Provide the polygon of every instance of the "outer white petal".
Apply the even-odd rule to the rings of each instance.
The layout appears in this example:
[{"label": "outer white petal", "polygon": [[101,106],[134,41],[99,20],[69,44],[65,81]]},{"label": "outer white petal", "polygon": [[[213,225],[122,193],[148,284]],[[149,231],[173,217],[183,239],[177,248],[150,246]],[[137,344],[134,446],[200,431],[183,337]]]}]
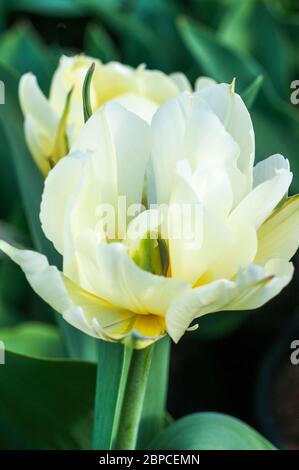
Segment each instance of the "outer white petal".
[{"label": "outer white petal", "polygon": [[203,278],[199,280],[199,284],[207,283],[219,279],[230,279],[237,273],[240,268],[248,265],[253,262],[257,251],[257,237],[255,228],[244,219],[242,221],[236,220],[228,225],[228,228],[230,235],[229,241],[223,247],[220,254],[204,274]]},{"label": "outer white petal", "polygon": [[[49,99],[52,106],[59,116],[62,114],[67,93],[73,88],[70,116],[70,120],[76,119],[76,111],[79,111],[78,106],[80,102],[82,108],[82,87],[87,72],[92,63],[96,64],[94,75],[96,77],[102,64],[97,59],[81,54],[69,57],[62,54],[59,64],[53,76],[50,91],[50,95]],[[90,92],[91,92],[91,102],[94,108],[97,104],[97,98],[94,85],[94,80],[92,80]],[[81,108],[80,116],[83,123],[83,114]]]},{"label": "outer white petal", "polygon": [[[169,223],[169,248],[171,271],[171,275],[180,279],[184,279],[192,284],[196,283],[200,277],[223,252],[230,241],[230,233],[222,218],[218,217],[217,211],[212,212],[214,195],[208,191],[201,195],[200,190],[197,193],[197,184],[193,185],[192,176],[183,175],[183,171],[188,170],[185,168],[180,168],[170,200],[168,223]],[[219,199],[225,199],[228,194],[221,194],[221,186],[217,188]]]},{"label": "outer white petal", "polygon": [[[293,264],[285,260],[277,259],[271,259],[264,265],[264,272],[266,275],[264,282],[262,280],[263,287],[255,286],[256,287],[246,293],[244,292],[240,298],[234,298],[228,307],[229,310],[245,310],[258,308],[266,303],[275,296],[279,294],[284,287],[291,281],[294,271]],[[244,283],[248,282],[247,276],[245,276]]]},{"label": "outer white petal", "polygon": [[124,107],[129,111],[135,114],[150,124],[153,116],[158,108],[158,104],[151,100],[146,97],[142,96],[132,93],[125,93],[114,98],[109,102],[115,102],[120,104]]},{"label": "outer white petal", "polygon": [[283,198],[287,192],[292,180],[292,174],[287,168],[282,168],[277,170],[275,175],[270,179],[265,181],[254,188],[239,204],[232,213],[230,217],[233,221],[237,220],[247,222],[245,223],[252,224],[257,230],[263,222],[269,217],[271,213]]},{"label": "outer white petal", "polygon": [[[228,279],[235,275],[239,268],[246,266],[253,262],[257,254],[259,244],[257,240],[257,236],[256,232],[284,196],[291,181],[292,176],[287,167],[283,166],[275,172],[269,172],[270,179],[261,183],[252,190],[241,202],[230,215],[227,220],[227,224],[231,233],[231,242],[223,249],[221,254],[209,268],[204,277],[204,282],[210,282],[217,279],[226,278]],[[279,253],[275,254],[275,250],[273,256],[281,257]]]},{"label": "outer white petal", "polygon": [[68,296],[62,279],[61,274],[55,266],[49,266],[48,262],[45,256],[30,250],[23,250],[15,248],[4,241],[0,241],[0,249],[5,253],[16,263],[21,267],[25,274],[28,281],[35,292],[52,307],[57,311],[61,313],[66,311],[71,308],[72,303]]},{"label": "outer white petal", "polygon": [[[67,214],[70,203],[81,188],[81,182],[90,164],[90,153],[81,151],[83,152],[75,152],[59,161],[58,163],[49,174],[46,179],[41,203],[40,218],[43,230],[48,239],[51,240],[57,250],[62,254],[64,253],[65,230],[67,219]],[[83,219],[90,208],[88,205],[82,215]]]},{"label": "outer white petal", "polygon": [[85,125],[71,150],[91,150],[98,179],[98,186],[101,192],[101,201],[116,206],[116,199],[118,195],[127,196],[127,206],[141,202],[146,167],[149,158],[150,128],[143,120],[116,103],[109,103],[102,108],[95,112]]},{"label": "outer white petal", "polygon": [[240,272],[235,280],[228,280],[222,279],[193,289],[190,292],[184,293],[172,303],[166,317],[167,330],[169,334],[176,343],[179,340],[193,320],[209,313],[228,310],[238,310],[253,309],[259,307],[279,293],[290,281],[293,273],[293,268],[292,264],[281,260],[273,260],[263,268],[255,265],[251,265],[246,269]]},{"label": "outer white petal", "polygon": [[253,169],[253,188],[268,180],[276,176],[279,171],[282,170],[290,171],[289,161],[279,154],[276,154],[258,163]]},{"label": "outer white petal", "polygon": [[157,104],[163,103],[168,99],[177,95],[179,91],[173,80],[165,74],[159,71],[153,70],[147,70],[142,63],[137,69],[115,62],[111,62],[99,68],[94,81],[98,96],[101,104],[103,104],[110,100],[127,93],[131,93],[145,97]]},{"label": "outer white petal", "polygon": [[116,97],[126,93],[136,93],[137,89],[136,70],[129,66],[116,62],[108,62],[110,63],[104,64],[95,71],[94,79],[94,83],[99,100],[99,104],[104,104],[108,101]]},{"label": "outer white petal", "polygon": [[226,171],[235,188],[239,191],[244,185],[244,177],[237,167],[237,159],[239,152],[239,148],[231,137],[226,131],[218,118],[204,101],[197,95],[192,95],[187,92],[161,106],[153,118],[152,125],[153,138],[152,149],[152,161],[155,180],[157,203],[168,202],[174,184],[177,161],[188,159],[193,172],[202,164],[208,165],[216,171],[220,167]]},{"label": "outer white petal", "polygon": [[[126,196],[127,207],[132,204],[141,202],[145,171],[149,153],[149,128],[145,122],[119,105],[114,103],[106,106],[95,113],[85,125],[69,155],[59,162],[47,177],[43,194],[40,215],[43,229],[46,235],[54,244],[58,251],[66,256],[66,249],[71,253],[74,240],[80,232],[88,228],[98,230],[100,204],[111,204],[112,208],[117,208],[117,195]],[[70,260],[64,260],[68,265]]]},{"label": "outer white petal", "polygon": [[177,87],[179,92],[182,92],[187,91],[192,92],[192,88],[190,83],[186,75],[180,72],[178,72],[170,74],[170,77],[173,81]]},{"label": "outer white petal", "polygon": [[134,317],[132,313],[119,309],[84,291],[70,281],[54,266],[50,266],[45,256],[32,251],[16,249],[5,242],[0,241],[0,249],[4,252],[16,263],[20,266],[33,290],[46,302],[55,310],[64,316],[65,320],[85,333],[97,337],[102,336],[94,327],[95,320],[107,334],[122,335],[127,331]]},{"label": "outer white petal", "polygon": [[50,135],[49,137],[48,131],[40,127],[39,125],[32,116],[28,114],[24,120],[24,131],[26,143],[29,149],[32,156],[38,167],[44,175],[47,175],[50,169],[50,164],[48,158],[52,153],[53,147],[53,143],[54,139]]},{"label": "outer white petal", "polygon": [[40,89],[38,85],[36,77],[32,73],[27,73],[21,77],[19,85],[19,95],[21,107],[24,115],[31,115],[38,125],[46,130],[50,135],[55,136],[59,119],[46,98]]},{"label": "outer white petal", "polygon": [[195,91],[200,91],[204,89],[212,86],[217,84],[217,82],[213,79],[209,77],[208,77],[200,76],[202,77],[198,77],[195,82],[195,88],[194,86]]},{"label": "outer white petal", "polygon": [[283,205],[276,209],[260,228],[258,232],[258,249],[255,261],[255,263],[263,265],[272,258],[291,259],[297,250],[299,245],[299,195],[288,198]]},{"label": "outer white petal", "polygon": [[163,103],[169,99],[176,96],[179,92],[178,88],[172,79],[168,76],[162,72],[157,70],[150,70],[139,68],[136,72],[137,78],[138,88],[141,95],[145,96],[159,104]]},{"label": "outer white petal", "polygon": [[91,232],[86,232],[77,243],[78,260],[80,279],[80,285],[85,289],[113,304],[136,313],[145,314],[149,313],[164,316],[171,302],[177,295],[190,287],[186,282],[177,279],[154,275],[141,269],[128,257],[126,247],[120,243],[112,243],[108,244],[98,243],[95,234]]},{"label": "outer white petal", "polygon": [[50,157],[53,150],[59,119],[46,98],[43,94],[39,87],[35,76],[29,73],[22,76],[19,86],[19,96],[22,110],[25,118],[24,122],[24,126],[26,141],[31,153],[40,169],[44,174],[48,173],[50,167],[47,158]]},{"label": "outer white petal", "polygon": [[205,87],[197,93],[208,103],[219,118],[227,131],[237,143],[240,148],[240,155],[238,159],[238,167],[246,177],[247,181],[246,190],[249,191],[252,183],[252,170],[255,150],[254,133],[252,123],[249,112],[240,96],[233,91],[231,85],[223,84],[216,84],[218,85]]}]

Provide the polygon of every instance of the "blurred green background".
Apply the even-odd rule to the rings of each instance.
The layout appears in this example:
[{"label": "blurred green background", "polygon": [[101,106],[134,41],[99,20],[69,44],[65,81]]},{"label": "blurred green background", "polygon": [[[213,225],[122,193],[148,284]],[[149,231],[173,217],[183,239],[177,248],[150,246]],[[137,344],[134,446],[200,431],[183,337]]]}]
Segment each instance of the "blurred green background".
[{"label": "blurred green background", "polygon": [[[256,160],[263,159],[274,153],[281,153],[289,159],[294,173],[292,192],[299,192],[299,107],[291,103],[292,81],[299,78],[299,0],[0,0],[0,78],[5,84],[5,105],[0,105],[0,237],[43,251],[54,262],[54,252],[41,234],[38,218],[38,208],[43,182],[28,153],[23,138],[22,118],[17,99],[17,83],[23,73],[30,71],[36,75],[44,92],[48,93],[50,81],[61,54],[84,52],[105,62],[116,60],[135,66],[144,63],[167,73],[183,71],[192,82],[200,75],[210,76],[219,81],[231,82],[236,77],[237,88],[250,107],[256,135]],[[298,337],[299,323],[296,311],[298,306],[299,270],[294,280],[280,296],[258,311],[246,313],[226,312],[201,319],[199,331],[187,334],[179,344],[172,348],[168,410],[175,418],[194,411],[210,410],[230,413],[252,424],[279,445],[289,448],[299,448],[299,406],[297,398],[299,383],[299,366],[289,369],[289,340]],[[0,402],[6,406],[0,410],[0,448],[86,448],[89,437],[90,420],[86,418],[93,399],[95,366],[74,361],[71,366],[65,359],[56,361],[66,355],[53,312],[32,293],[18,268],[6,259],[0,258],[0,340],[4,341],[14,366],[12,371],[4,373],[0,365]],[[72,400],[66,408],[55,382],[67,373]],[[32,420],[41,398],[48,399],[49,407]],[[25,393],[31,396],[27,412],[20,406]],[[10,406],[17,410],[15,421],[7,410]],[[54,439],[51,429],[61,429]],[[57,410],[63,410],[63,419],[57,416]],[[289,409],[283,409],[287,401]]]}]

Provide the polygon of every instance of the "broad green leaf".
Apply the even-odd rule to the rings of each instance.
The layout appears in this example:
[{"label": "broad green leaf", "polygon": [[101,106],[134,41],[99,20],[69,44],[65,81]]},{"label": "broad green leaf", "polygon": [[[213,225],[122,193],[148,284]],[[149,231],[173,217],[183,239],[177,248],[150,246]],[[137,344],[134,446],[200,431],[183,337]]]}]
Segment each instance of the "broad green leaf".
[{"label": "broad green leaf", "polygon": [[37,76],[40,85],[43,90],[46,91],[50,81],[51,76],[56,64],[57,59],[56,54],[51,53],[42,43],[36,32],[33,29],[28,23],[19,23],[0,37],[0,56],[1,62],[14,69],[21,75],[27,72],[31,72]]},{"label": "broad green leaf", "polygon": [[[291,52],[287,36],[271,12],[267,3],[257,2],[257,7],[250,26],[253,44],[252,53],[263,66],[266,70],[273,83],[278,94],[289,100],[289,89],[293,68]],[[273,56],[273,49],[275,52],[275,59]]]},{"label": "broad green leaf", "polygon": [[167,394],[168,389],[169,371],[170,341],[168,336],[163,339],[155,343],[150,369],[142,414],[139,431],[137,448],[144,449],[149,442],[165,427],[165,421]]},{"label": "broad green leaf", "polygon": [[[149,66],[162,62],[165,55],[160,40],[152,29],[149,24],[143,23],[132,11],[121,8],[117,5],[113,6],[106,2],[99,2],[96,0],[89,0],[89,7],[92,8],[92,15],[102,21],[112,31],[119,36],[119,40],[122,46],[126,62],[135,66],[146,60]],[[76,0],[79,4],[84,5],[85,0]]]},{"label": "broad green leaf", "polygon": [[[58,16],[74,16],[83,15],[87,12],[81,6],[76,4],[76,0],[50,0],[52,1],[44,0],[9,0],[8,7],[10,11],[27,11],[40,14]],[[88,0],[84,3],[88,4]]]},{"label": "broad green leaf", "polygon": [[[174,20],[178,15],[188,11],[188,7],[187,2],[178,2],[175,0],[170,0],[166,2],[163,0],[138,0],[134,9],[134,13],[142,23],[149,25],[164,46],[159,50],[153,50],[153,55],[160,60],[155,60],[154,67],[157,67],[165,72],[182,71],[186,72],[190,68],[191,58],[187,52],[177,30]],[[138,57],[138,44],[131,44],[131,49],[135,48],[135,53]],[[140,57],[140,62],[146,62],[147,57]],[[193,12],[196,13],[196,8]]]},{"label": "broad green leaf", "polygon": [[213,31],[202,25],[184,17],[180,17],[178,21],[178,27],[187,48],[192,54],[202,71],[217,80],[222,82],[231,83],[234,77],[237,79],[237,89],[245,89],[261,72],[258,64],[238,51],[233,50],[217,37]]},{"label": "broad green leaf", "polygon": [[119,53],[115,45],[107,32],[102,25],[95,23],[90,23],[87,27],[85,33],[84,42],[85,46],[85,50],[88,55],[98,58],[105,63],[111,61],[121,60],[120,59]]},{"label": "broad green leaf", "polygon": [[0,330],[0,341],[4,342],[6,350],[17,353],[38,357],[56,358],[65,357],[65,355],[58,329],[56,327],[36,322],[27,322],[17,326],[3,329]]},{"label": "broad green leaf", "polygon": [[[19,312],[15,315],[17,310],[24,311],[23,305],[30,307],[32,296],[32,291],[19,268],[13,263],[2,253],[0,255],[0,297],[1,303],[5,306],[2,311],[12,312],[4,316],[0,314],[0,320],[1,326],[9,325],[15,323],[13,317],[22,318]],[[25,221],[25,216],[19,201],[10,213],[5,222],[0,220],[0,238],[12,244],[29,244],[29,238]],[[25,320],[27,311],[22,314]],[[6,324],[3,318],[7,318],[8,322]],[[12,320],[10,320],[9,316],[12,316]]]},{"label": "broad green leaf", "polygon": [[[1,158],[0,159],[0,209],[1,219],[6,218],[11,212],[15,206],[19,198],[19,193],[17,189],[16,177],[12,160],[11,149],[8,140],[4,131],[0,125]],[[0,104],[0,113],[3,106],[4,105]]]},{"label": "broad green leaf", "polygon": [[219,26],[218,31],[219,36],[226,44],[242,51],[250,51],[251,39],[249,24],[254,8],[256,5],[256,0],[242,0],[241,2],[238,0],[231,0],[228,4],[226,9],[222,8],[224,14]]},{"label": "broad green leaf", "polygon": [[256,98],[261,88],[264,81],[264,76],[260,75],[242,92],[241,91],[241,95],[247,107],[249,108],[253,105]]},{"label": "broad green leaf", "polygon": [[[40,204],[44,181],[42,176],[35,164],[25,144],[23,132],[23,120],[18,101],[18,80],[17,75],[6,67],[0,64],[0,79],[4,81],[5,85],[6,103],[0,107],[0,125],[5,132],[11,148],[22,200],[35,246],[38,251],[45,254],[48,258],[50,263],[59,267],[61,263],[60,257],[51,244],[45,237],[42,231],[39,216]],[[77,330],[65,322],[59,314],[57,318],[67,343],[69,352],[73,357],[90,359],[94,359],[95,350],[94,348],[95,340]]]},{"label": "broad green leaf", "polygon": [[218,413],[214,413],[202,412],[189,415],[180,419],[169,426],[152,441],[149,448],[155,450],[275,450],[275,447],[255,430],[243,422],[230,416]]},{"label": "broad green leaf", "polygon": [[21,314],[16,308],[11,305],[9,305],[0,298],[0,328],[4,328],[8,327],[13,326],[23,321],[24,321],[24,317]]},{"label": "broad green leaf", "polygon": [[5,364],[0,366],[0,394],[1,398],[0,417],[0,448],[5,450],[18,449],[45,449],[56,450],[89,449],[91,445],[92,414],[94,397],[95,381],[95,365],[91,363],[59,359],[43,359],[31,357],[6,351],[5,356]]},{"label": "broad green leaf", "polygon": [[98,353],[97,382],[95,400],[95,410],[93,436],[93,449],[100,450],[111,450],[113,446],[113,440],[119,414],[122,396],[125,384],[130,358],[128,355],[129,350],[121,344],[98,340]]}]

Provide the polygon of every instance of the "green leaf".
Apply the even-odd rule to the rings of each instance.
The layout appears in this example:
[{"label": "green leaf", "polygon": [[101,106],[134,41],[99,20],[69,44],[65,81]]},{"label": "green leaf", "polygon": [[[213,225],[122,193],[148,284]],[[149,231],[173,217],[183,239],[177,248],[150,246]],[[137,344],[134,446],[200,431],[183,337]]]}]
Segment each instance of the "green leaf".
[{"label": "green leaf", "polygon": [[[4,131],[9,142],[11,149],[23,204],[34,243],[37,250],[46,255],[50,263],[60,267],[61,263],[60,257],[51,244],[45,237],[42,231],[39,218],[40,204],[44,181],[42,176],[35,164],[25,144],[23,132],[22,114],[18,101],[18,78],[16,74],[0,63],[0,79],[5,83],[5,93],[6,99],[5,104],[0,106],[0,126]],[[95,340],[86,335],[65,322],[60,315],[56,316],[67,343],[68,349],[72,357],[90,359],[94,360],[95,356]]]},{"label": "green leaf", "polygon": [[93,62],[89,68],[87,72],[84,80],[82,93],[83,103],[83,108],[84,120],[85,122],[89,119],[92,114],[92,109],[90,99],[90,88],[91,82],[95,67],[95,63]]},{"label": "green leaf", "polygon": [[[256,58],[266,71],[279,95],[289,98],[289,88],[293,69],[293,59],[291,55],[291,49],[289,45],[288,39],[283,29],[276,20],[269,7],[270,2],[255,2],[255,10],[249,25],[249,31],[251,39],[251,53]],[[275,57],[273,57],[273,51],[275,51]]]},{"label": "green leaf", "polygon": [[14,327],[2,329],[0,331],[0,340],[4,342],[6,350],[13,352],[38,357],[52,357],[54,358],[65,357],[65,355],[58,329],[56,327],[36,322],[27,322]]},{"label": "green leaf", "polygon": [[209,75],[219,82],[231,83],[234,77],[236,77],[237,83],[237,87],[244,90],[260,73],[260,69],[257,63],[252,60],[247,60],[246,56],[230,48],[216,36],[214,32],[206,27],[184,17],[180,17],[178,21],[178,27],[187,48],[191,53],[200,67],[202,72]]},{"label": "green leaf", "polygon": [[242,51],[249,51],[250,49],[252,38],[250,32],[249,23],[253,13],[254,8],[256,4],[255,0],[244,0],[240,2],[239,0],[231,0],[225,10],[223,7],[223,16],[220,23],[218,31],[219,36],[226,44]]},{"label": "green leaf", "polygon": [[97,378],[95,409],[93,437],[93,449],[98,450],[112,450],[114,437],[120,410],[122,396],[126,380],[130,358],[128,355],[129,350],[119,343],[114,343],[98,340],[98,355]]},{"label": "green leaf", "polygon": [[154,344],[154,349],[150,369],[142,414],[139,431],[137,448],[144,449],[149,442],[165,427],[166,404],[168,387],[169,375],[170,338],[167,336]]},{"label": "green leaf", "polygon": [[4,328],[16,325],[17,324],[24,320],[20,312],[10,305],[9,305],[0,298],[0,328]]},{"label": "green leaf", "polygon": [[115,61],[120,59],[119,53],[115,45],[107,32],[102,25],[95,23],[90,23],[87,27],[85,33],[84,42],[85,46],[85,50],[88,55],[98,58],[104,62]]},{"label": "green leaf", "polygon": [[204,412],[185,416],[169,426],[152,441],[149,448],[155,450],[275,450],[275,447],[255,430],[243,422],[230,416],[218,413],[213,413]]},{"label": "green leaf", "polygon": [[35,30],[31,27],[29,23],[22,22],[7,31],[0,39],[0,54],[1,62],[14,69],[21,75],[27,72],[31,72],[37,76],[41,87],[45,91],[49,84],[51,76],[56,64],[57,59],[56,54],[52,54],[41,41]]},{"label": "green leaf", "polygon": [[11,11],[19,11],[23,12],[26,11],[45,15],[58,16],[80,16],[86,14],[86,9],[77,4],[76,0],[50,0],[52,1],[44,0],[9,0],[8,5],[8,9]]},{"label": "green leaf", "polygon": [[[108,2],[93,0],[89,0],[89,7],[92,8],[92,15],[100,20],[112,30],[114,34],[118,35],[120,44],[122,45],[124,56],[127,62],[134,66],[138,65],[146,59],[150,64],[159,63],[165,57],[165,53],[161,46],[161,42],[149,24],[146,24],[137,17],[134,12],[120,7],[120,5],[112,5]],[[84,0],[77,0],[78,3],[84,5]]]},{"label": "green leaf", "polygon": [[[12,160],[11,149],[8,140],[4,131],[0,126],[1,155],[0,162],[0,210],[1,218],[7,218],[10,213],[13,209],[17,202],[19,197],[19,193],[17,189],[17,183]],[[0,104],[0,113],[3,106],[3,104]]]},{"label": "green leaf", "polygon": [[241,95],[245,103],[248,108],[251,108],[262,86],[264,81],[264,77],[260,74],[242,93],[241,91]]},{"label": "green leaf", "polygon": [[43,359],[26,356],[6,351],[5,356],[5,365],[1,365],[0,384],[1,407],[0,412],[0,448],[5,450],[18,449],[34,449],[67,450],[86,449],[90,448],[91,438],[91,430],[95,383],[95,365],[91,363],[67,360]]}]

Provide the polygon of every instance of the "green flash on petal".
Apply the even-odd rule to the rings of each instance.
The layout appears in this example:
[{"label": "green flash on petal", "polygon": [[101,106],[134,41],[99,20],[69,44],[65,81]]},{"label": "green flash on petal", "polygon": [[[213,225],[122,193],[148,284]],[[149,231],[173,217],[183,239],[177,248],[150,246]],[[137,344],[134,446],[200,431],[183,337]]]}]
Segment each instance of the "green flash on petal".
[{"label": "green flash on petal", "polygon": [[158,275],[166,276],[168,271],[169,263],[169,259],[167,247],[165,240],[161,239],[157,234],[150,231],[148,231],[145,238],[136,241],[129,249],[129,255],[133,260],[140,268],[144,270],[152,273]]},{"label": "green flash on petal", "polygon": [[67,95],[65,102],[63,113],[58,126],[56,138],[52,155],[48,158],[50,166],[54,167],[56,163],[60,160],[60,158],[68,154],[69,150],[69,144],[67,134],[67,121],[70,109],[71,98],[73,92],[73,88],[71,88]]}]

